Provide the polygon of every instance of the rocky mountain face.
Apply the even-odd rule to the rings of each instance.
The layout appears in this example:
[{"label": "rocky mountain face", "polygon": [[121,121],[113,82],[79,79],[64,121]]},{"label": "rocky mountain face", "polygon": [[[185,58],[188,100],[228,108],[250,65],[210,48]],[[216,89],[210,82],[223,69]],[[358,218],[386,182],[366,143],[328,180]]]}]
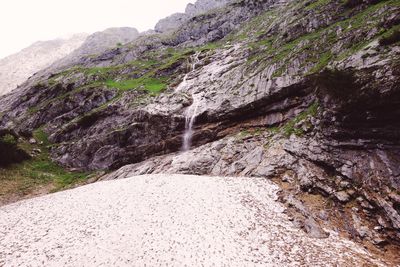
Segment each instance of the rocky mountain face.
[{"label": "rocky mountain face", "polygon": [[65,57],[60,60],[56,62],[51,66],[51,71],[56,71],[53,69],[63,68],[74,65],[79,63],[82,57],[94,57],[98,54],[103,52],[108,49],[117,47],[130,42],[136,39],[139,35],[138,29],[127,27],[120,27],[118,28],[109,28],[103,31],[97,32],[92,34],[88,36],[81,46]]},{"label": "rocky mountain face", "polygon": [[84,34],[77,34],[68,39],[60,39],[42,42],[42,41],[36,43],[16,54],[12,55],[0,60],[0,95],[8,93],[19,85],[26,81],[29,77],[38,72],[38,77],[58,70],[78,64],[83,57],[90,57],[103,52],[108,49],[121,46],[134,40],[139,36],[138,30],[134,28],[124,27],[118,28],[110,28],[90,35]]},{"label": "rocky mountain face", "polygon": [[[323,238],[327,235],[323,228],[329,228],[359,241],[396,251],[400,238],[400,85],[400,2],[396,0],[378,1],[326,1],[240,0],[192,17],[172,32],[145,35],[126,45],[109,50],[96,56],[80,58],[74,66],[28,81],[15,92],[0,99],[0,129],[23,143],[40,132],[48,136],[51,159],[70,170],[91,171],[103,170],[116,171],[100,179],[114,179],[147,173],[174,173],[261,177],[275,181],[282,188],[281,199],[286,204],[294,222],[313,236]],[[181,152],[186,133],[190,133],[190,151]]]},{"label": "rocky mountain face", "polygon": [[87,36],[86,34],[78,34],[66,39],[59,39],[48,41],[43,41],[37,42],[17,53],[9,56],[0,60],[0,95],[6,94],[27,80],[31,76],[38,71],[47,67],[53,63],[69,54],[80,46],[85,40]]},{"label": "rocky mountain face", "polygon": [[195,4],[189,3],[187,6],[184,13],[176,13],[168,17],[161,20],[157,23],[155,27],[155,31],[159,33],[165,33],[170,32],[176,30],[192,18],[198,15],[207,13],[209,11],[224,6],[228,3],[233,1],[231,0],[199,0],[194,3]]}]

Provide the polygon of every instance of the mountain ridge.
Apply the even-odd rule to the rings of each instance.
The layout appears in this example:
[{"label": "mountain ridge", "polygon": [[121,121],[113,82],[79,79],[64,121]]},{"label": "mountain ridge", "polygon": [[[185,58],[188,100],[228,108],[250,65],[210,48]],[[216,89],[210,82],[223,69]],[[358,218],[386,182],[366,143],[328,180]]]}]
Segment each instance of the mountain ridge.
[{"label": "mountain ridge", "polygon": [[78,34],[66,39],[58,39],[47,41],[39,41],[34,43],[28,47],[23,49],[19,52],[13,54],[0,59],[0,95],[7,93],[14,89],[19,85],[26,81],[29,77],[38,71],[48,66],[55,61],[67,55],[81,45],[87,36],[86,34]]}]

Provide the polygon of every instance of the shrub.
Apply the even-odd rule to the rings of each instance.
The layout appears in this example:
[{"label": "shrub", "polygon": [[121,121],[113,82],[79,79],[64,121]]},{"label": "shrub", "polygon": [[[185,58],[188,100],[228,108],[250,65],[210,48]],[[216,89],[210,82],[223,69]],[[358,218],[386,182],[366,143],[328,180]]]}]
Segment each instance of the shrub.
[{"label": "shrub", "polygon": [[11,145],[15,145],[17,142],[16,138],[12,135],[11,134],[7,134],[5,135],[1,138],[1,142]]}]

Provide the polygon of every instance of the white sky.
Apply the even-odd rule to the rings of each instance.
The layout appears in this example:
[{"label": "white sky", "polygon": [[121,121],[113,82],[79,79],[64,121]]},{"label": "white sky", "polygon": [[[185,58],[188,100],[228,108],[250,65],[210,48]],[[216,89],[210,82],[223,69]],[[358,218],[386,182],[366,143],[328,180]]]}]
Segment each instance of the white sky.
[{"label": "white sky", "polygon": [[91,33],[111,27],[122,27],[126,26],[138,28],[139,32],[154,28],[159,19],[163,18],[176,12],[183,12],[187,3],[195,1],[187,0],[61,0],[0,0],[0,58],[19,51],[33,43],[40,40],[49,40],[64,36],[82,32]]}]

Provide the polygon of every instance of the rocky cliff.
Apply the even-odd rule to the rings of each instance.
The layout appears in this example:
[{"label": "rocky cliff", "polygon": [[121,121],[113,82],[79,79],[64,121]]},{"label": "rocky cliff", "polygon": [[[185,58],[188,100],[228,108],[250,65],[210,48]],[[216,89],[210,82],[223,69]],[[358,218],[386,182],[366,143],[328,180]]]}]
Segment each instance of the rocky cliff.
[{"label": "rocky cliff", "polygon": [[16,88],[16,87],[24,82],[32,75],[38,71],[47,67],[56,61],[66,56],[79,47],[83,43],[87,36],[86,34],[79,34],[67,39],[59,39],[48,41],[43,41],[37,42],[17,53],[9,56],[0,60],[0,95],[5,94]]},{"label": "rocky cliff", "polygon": [[8,93],[24,82],[34,74],[38,73],[37,76],[39,77],[45,74],[78,64],[82,57],[90,57],[103,52],[108,49],[121,46],[134,40],[139,36],[138,30],[134,28],[124,27],[118,28],[110,28],[103,31],[97,32],[90,35],[84,34],[77,34],[68,39],[59,39],[48,41],[43,41],[37,42],[29,47],[24,49],[20,52],[0,60],[0,95]]},{"label": "rocky cliff", "polygon": [[[97,56],[81,58],[74,66],[27,82],[13,94],[0,98],[1,128],[24,141],[45,132],[51,144],[51,159],[70,170],[91,171],[121,169],[101,179],[116,179],[144,173],[175,173],[262,177],[271,179],[282,187],[281,200],[286,203],[295,223],[314,236],[324,238],[326,234],[323,228],[331,228],[354,239],[390,249],[400,243],[400,122],[400,71],[400,2],[396,0],[378,1],[315,1],[241,0],[193,17],[172,32],[142,36],[129,44],[109,50]],[[192,149],[181,153],[188,132]]]},{"label": "rocky cliff", "polygon": [[94,57],[102,53],[106,50],[124,45],[134,40],[139,36],[139,32],[136,28],[124,27],[117,28],[109,28],[103,31],[96,32],[88,36],[82,44],[77,49],[73,51],[65,57],[56,62],[51,66],[49,71],[55,71],[59,69],[65,68],[78,64],[83,57]]},{"label": "rocky cliff", "polygon": [[155,31],[159,33],[164,33],[171,32],[176,30],[187,22],[192,18],[201,14],[204,14],[211,10],[224,6],[228,3],[233,1],[229,0],[199,0],[194,3],[195,4],[189,3],[187,6],[184,13],[176,13],[166,18],[162,19],[157,23],[155,27]]}]

